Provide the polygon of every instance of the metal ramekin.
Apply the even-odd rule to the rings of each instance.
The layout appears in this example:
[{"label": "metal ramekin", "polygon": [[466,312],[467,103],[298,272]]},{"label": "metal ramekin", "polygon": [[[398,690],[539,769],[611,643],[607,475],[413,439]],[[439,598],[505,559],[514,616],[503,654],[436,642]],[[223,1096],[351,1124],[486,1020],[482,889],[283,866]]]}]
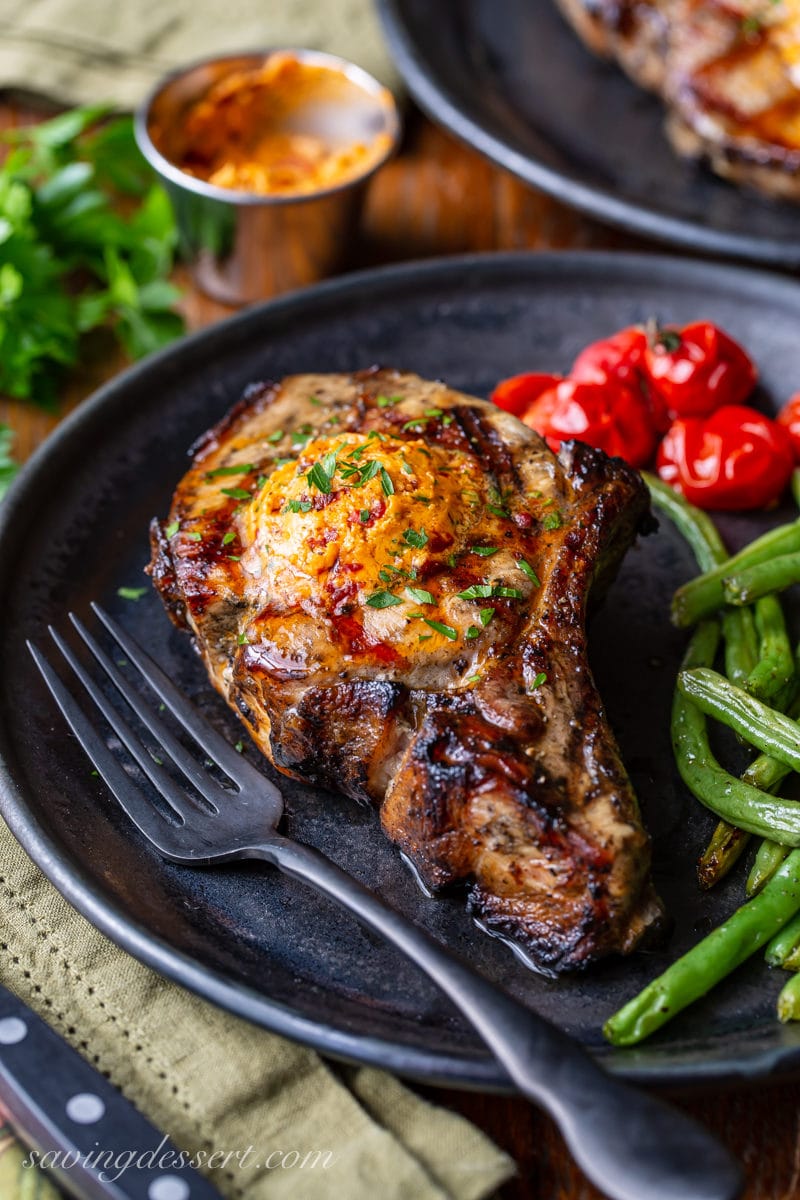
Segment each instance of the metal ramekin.
[{"label": "metal ramekin", "polygon": [[[305,49],[279,48],[205,60],[170,74],[157,85],[135,114],[135,132],[139,148],[159,176],[173,203],[183,252],[190,263],[197,286],[225,304],[242,305],[320,280],[340,267],[353,241],[367,181],[395,150],[401,132],[398,111],[391,93],[363,69],[334,55]],[[272,53],[287,53],[310,65],[331,67],[345,75],[365,96],[363,111],[351,113],[352,129],[342,126],[345,136],[355,141],[389,134],[389,145],[379,160],[371,163],[365,173],[328,190],[299,195],[269,196],[217,187],[182,171],[155,145],[151,130],[177,128],[187,110],[228,73],[259,67]]]}]

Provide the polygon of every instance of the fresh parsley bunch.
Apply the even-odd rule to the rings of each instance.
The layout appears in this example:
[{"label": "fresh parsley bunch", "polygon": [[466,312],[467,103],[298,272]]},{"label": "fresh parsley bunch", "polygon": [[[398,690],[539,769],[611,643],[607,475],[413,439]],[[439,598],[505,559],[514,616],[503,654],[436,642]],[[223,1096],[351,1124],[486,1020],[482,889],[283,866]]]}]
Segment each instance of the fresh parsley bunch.
[{"label": "fresh parsley bunch", "polygon": [[181,293],[168,281],[177,241],[173,215],[166,193],[156,183],[136,147],[130,117],[117,118],[100,124],[110,111],[103,105],[73,109],[45,123],[15,130],[3,136],[12,146],[0,171],[0,393],[52,407],[63,371],[77,362],[82,335],[102,325],[111,329],[131,357],[140,358],[183,333],[183,321],[173,308]]}]

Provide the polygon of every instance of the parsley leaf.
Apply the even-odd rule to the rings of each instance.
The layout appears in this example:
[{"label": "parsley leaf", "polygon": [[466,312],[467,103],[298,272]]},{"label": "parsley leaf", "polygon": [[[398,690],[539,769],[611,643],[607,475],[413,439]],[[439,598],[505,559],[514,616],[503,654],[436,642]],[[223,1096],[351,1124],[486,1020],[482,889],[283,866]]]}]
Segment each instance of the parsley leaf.
[{"label": "parsley leaf", "polygon": [[434,598],[429,590],[407,586],[405,589],[407,595],[417,603],[424,605],[430,605],[434,604]]},{"label": "parsley leaf", "polygon": [[437,632],[449,639],[454,641],[458,638],[457,630],[450,626],[427,618],[423,618],[426,624]]},{"label": "parsley leaf", "polygon": [[255,465],[251,463],[243,463],[219,467],[205,473],[205,478],[208,480],[223,476],[235,476],[249,473],[255,469]]},{"label": "parsley leaf", "polygon": [[428,543],[429,538],[423,529],[416,531],[410,527],[404,532],[403,537],[404,542],[411,547],[421,549]]},{"label": "parsley leaf", "polygon": [[374,593],[366,599],[366,604],[371,607],[377,609],[383,609],[402,604],[403,602],[402,598],[386,590],[382,590]]},{"label": "parsley leaf", "polygon": [[121,587],[117,589],[117,594],[120,598],[131,601],[137,601],[148,592],[147,587]]},{"label": "parsley leaf", "polygon": [[12,430],[6,425],[0,423],[0,499],[2,499],[20,468],[11,455],[11,447],[15,436]]}]

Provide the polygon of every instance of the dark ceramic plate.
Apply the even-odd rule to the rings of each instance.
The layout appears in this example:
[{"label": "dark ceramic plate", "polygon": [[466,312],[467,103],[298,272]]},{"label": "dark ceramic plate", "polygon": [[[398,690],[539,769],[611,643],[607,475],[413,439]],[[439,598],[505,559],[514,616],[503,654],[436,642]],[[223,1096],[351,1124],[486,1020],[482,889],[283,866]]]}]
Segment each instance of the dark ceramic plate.
[{"label": "dark ceramic plate", "polygon": [[707,167],[678,159],[663,132],[664,109],[660,101],[633,85],[614,64],[601,61],[586,49],[549,0],[380,0],[383,22],[396,63],[421,107],[456,135],[527,182],[588,214],[630,231],[694,249],[788,267],[800,265],[800,209],[736,187],[715,177]]},{"label": "dark ceramic plate", "polygon": [[[191,441],[224,413],[249,382],[290,372],[348,370],[381,361],[444,379],[456,387],[485,396],[499,377],[527,369],[564,370],[584,343],[632,321],[714,318],[755,350],[768,394],[783,398],[800,383],[800,286],[765,275],[662,258],[574,254],[456,259],[353,275],[253,310],[184,342],[117,378],[68,418],[33,459],[0,509],[0,660],[3,664],[0,733],[2,812],[23,844],[66,896],[101,929],[134,954],[225,1007],[331,1054],[372,1062],[421,1078],[485,1086],[504,1085],[503,1075],[449,1004],[402,958],[329,903],[261,866],[195,871],[164,863],[130,826],[63,725],[25,650],[26,636],[45,644],[48,621],[63,627],[68,607],[84,615],[91,598],[97,598],[146,644],[234,742],[242,731],[210,687],[186,637],[173,629],[153,592],[134,604],[117,598],[118,587],[141,584],[150,516],[165,513]],[[654,879],[677,926],[665,947],[570,978],[545,979],[524,968],[504,945],[476,929],[465,912],[463,893],[428,900],[383,835],[374,812],[340,797],[286,783],[288,830],[320,848],[496,981],[590,1046],[612,1069],[648,1082],[763,1075],[800,1064],[800,1032],[779,1025],[773,1012],[779,981],[758,958],[637,1051],[615,1053],[600,1039],[601,1020],[741,901],[743,869],[708,896],[698,892],[693,865],[714,823],[676,779],[667,733],[670,697],[684,638],[668,624],[669,595],[693,570],[691,557],[669,524],[630,553],[591,634],[593,664],[654,839]],[[766,522],[742,517],[722,522],[732,543],[752,537]]]}]

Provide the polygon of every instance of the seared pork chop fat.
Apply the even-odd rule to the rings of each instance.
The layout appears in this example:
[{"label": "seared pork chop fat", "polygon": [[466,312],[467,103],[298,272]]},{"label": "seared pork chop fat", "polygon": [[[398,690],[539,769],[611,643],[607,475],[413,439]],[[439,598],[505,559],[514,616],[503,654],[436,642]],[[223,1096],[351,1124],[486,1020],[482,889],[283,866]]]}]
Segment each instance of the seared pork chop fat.
[{"label": "seared pork chop fat", "polygon": [[629,466],[576,442],[555,457],[535,432],[488,403],[410,374],[377,369],[353,375],[304,375],[249,389],[243,401],[196,445],[193,465],[177,487],[168,520],[152,522],[152,577],[174,622],[192,632],[213,683],[240,716],[257,745],[283,774],[379,805],[383,827],[433,889],[469,880],[471,910],[489,929],[516,939],[541,969],[579,968],[611,952],[630,952],[663,916],[649,877],[650,849],[636,801],[588,668],[585,628],[587,594],[601,594],[633,539],[651,523],[646,487]]}]

